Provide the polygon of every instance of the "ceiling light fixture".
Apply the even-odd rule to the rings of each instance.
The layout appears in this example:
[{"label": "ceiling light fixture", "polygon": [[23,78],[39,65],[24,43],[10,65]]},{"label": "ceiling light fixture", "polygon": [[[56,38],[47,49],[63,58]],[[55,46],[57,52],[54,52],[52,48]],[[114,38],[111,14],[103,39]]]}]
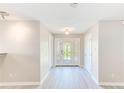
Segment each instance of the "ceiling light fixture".
[{"label": "ceiling light fixture", "polygon": [[64,29],[65,35],[69,35],[71,30],[69,27],[65,27]]},{"label": "ceiling light fixture", "polygon": [[65,31],[71,31],[69,27],[65,27],[64,30]]},{"label": "ceiling light fixture", "polygon": [[6,16],[10,16],[8,15],[10,14],[4,11],[0,11],[0,15],[2,19],[5,19]]},{"label": "ceiling light fixture", "polygon": [[72,27],[64,27],[62,31],[64,31],[65,35],[69,35],[70,33],[70,32],[74,31],[74,28]]},{"label": "ceiling light fixture", "polygon": [[78,3],[71,3],[70,6],[74,8],[76,8],[78,5]]},{"label": "ceiling light fixture", "polygon": [[65,35],[69,35],[70,34],[67,30],[65,33]]},{"label": "ceiling light fixture", "polygon": [[72,27],[66,27],[62,30],[64,31],[68,31],[70,32],[74,31],[74,28]]}]

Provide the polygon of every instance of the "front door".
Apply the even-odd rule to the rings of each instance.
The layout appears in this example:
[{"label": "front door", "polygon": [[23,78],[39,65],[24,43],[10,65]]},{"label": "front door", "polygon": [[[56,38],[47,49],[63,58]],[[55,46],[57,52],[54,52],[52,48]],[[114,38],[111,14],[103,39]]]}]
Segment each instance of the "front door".
[{"label": "front door", "polygon": [[55,47],[56,45],[55,50],[56,50],[55,53],[56,51],[55,56],[56,65],[79,65],[80,57],[80,44],[79,39],[69,38],[57,38],[55,42]]}]

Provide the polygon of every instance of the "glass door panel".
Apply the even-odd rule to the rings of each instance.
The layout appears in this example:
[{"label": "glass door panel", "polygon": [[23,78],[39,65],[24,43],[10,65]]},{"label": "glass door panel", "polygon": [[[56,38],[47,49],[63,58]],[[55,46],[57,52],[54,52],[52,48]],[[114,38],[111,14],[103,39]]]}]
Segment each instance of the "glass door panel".
[{"label": "glass door panel", "polygon": [[55,41],[55,65],[77,65],[78,64],[79,66],[80,58],[80,39],[70,38],[57,38]]}]

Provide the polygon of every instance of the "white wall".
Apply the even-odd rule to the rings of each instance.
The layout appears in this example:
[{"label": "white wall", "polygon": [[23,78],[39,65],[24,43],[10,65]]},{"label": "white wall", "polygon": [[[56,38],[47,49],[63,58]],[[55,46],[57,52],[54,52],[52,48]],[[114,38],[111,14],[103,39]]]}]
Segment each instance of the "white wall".
[{"label": "white wall", "polygon": [[[5,51],[4,44],[5,46],[4,41],[5,41],[4,38],[3,31],[4,33],[3,29],[3,25],[4,25],[2,21],[0,24],[0,53],[4,53]],[[3,69],[2,71],[2,65],[5,57],[4,56],[0,56],[0,81],[2,78],[2,73]]]},{"label": "white wall", "polygon": [[111,21],[103,20],[105,21],[100,21],[99,24],[99,40],[100,38],[99,45],[99,58],[100,56],[99,60],[100,64],[99,63],[100,73],[99,71],[100,78],[100,82],[111,82],[109,83],[115,82],[120,83],[118,82],[123,83],[124,83],[124,59],[123,61],[124,57],[124,26],[121,21],[117,21],[111,20]]},{"label": "white wall", "polygon": [[4,52],[5,51],[4,44],[5,46],[4,41],[5,41],[4,38],[4,34],[3,36],[4,32],[4,22],[0,22],[0,52]]},{"label": "white wall", "polygon": [[53,60],[52,57],[53,59],[53,50],[52,52],[53,48],[53,36],[46,27],[41,25],[40,29],[41,27],[40,36],[40,60],[41,62],[40,67],[41,81],[42,83],[45,76],[46,76],[49,71],[50,67],[51,68]]},{"label": "white wall", "polygon": [[42,81],[45,76],[46,75],[53,64],[53,36],[44,25],[40,24],[40,22],[38,21],[1,21],[0,24],[0,50],[1,52],[4,51],[8,53],[7,56],[0,56],[0,83],[3,82],[8,84],[8,82],[12,83],[10,85],[14,82],[21,84],[27,83],[28,84],[33,84],[31,83],[37,84],[41,81]]},{"label": "white wall", "polygon": [[1,76],[0,83],[2,82],[6,83],[4,82],[16,82],[21,83],[21,82],[25,83],[29,83],[33,82],[36,83],[40,82],[40,22],[38,21],[0,21],[0,25],[2,25],[2,29],[0,26],[0,34],[3,36],[1,40],[3,39],[4,41],[4,45],[1,41],[0,43],[2,43],[0,46],[0,47],[3,46],[5,47],[1,50],[8,52],[6,53],[9,53],[5,56],[0,56],[0,59],[4,59],[5,60],[0,60],[0,64],[1,64],[0,68],[1,72],[2,72],[0,78]]},{"label": "white wall", "polygon": [[[84,35],[84,57],[85,67],[91,75],[96,82],[98,82],[98,24],[97,24],[93,26],[89,29],[88,30]],[[89,48],[89,43],[88,43],[91,38],[92,45],[91,43],[91,52],[92,54],[89,53],[90,49]],[[90,55],[91,57],[91,64],[90,61]]]},{"label": "white wall", "polygon": [[49,66],[50,69],[53,65],[53,63],[54,59],[53,61],[54,57],[53,53],[54,51],[53,52],[54,46],[53,48],[54,44],[53,46],[54,42],[54,38],[52,33],[49,33],[49,54],[48,52],[49,56],[48,54],[49,58],[49,63],[50,61]]},{"label": "white wall", "polygon": [[88,63],[89,60],[88,55],[88,39],[91,38],[92,38],[92,59],[91,70],[88,72],[91,72],[91,76],[92,74],[101,85],[124,85],[124,24],[121,23],[123,22],[116,20],[101,20],[103,21],[99,21],[98,25],[96,25],[92,27],[86,32],[84,36],[85,38],[85,58],[84,58],[86,70],[90,68],[90,65]]}]

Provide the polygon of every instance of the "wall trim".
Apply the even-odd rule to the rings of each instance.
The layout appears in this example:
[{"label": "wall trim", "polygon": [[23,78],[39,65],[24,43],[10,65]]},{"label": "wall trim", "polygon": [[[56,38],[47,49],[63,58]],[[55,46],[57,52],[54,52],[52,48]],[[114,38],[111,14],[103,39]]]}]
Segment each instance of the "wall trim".
[{"label": "wall trim", "polygon": [[50,72],[49,69],[48,71],[43,78],[40,83],[41,87],[43,83],[48,76]]},{"label": "wall trim", "polygon": [[82,68],[84,68],[84,65],[78,65]]},{"label": "wall trim", "polygon": [[81,67],[78,65],[56,65],[56,67]]},{"label": "wall trim", "polygon": [[40,82],[0,82],[0,86],[14,86],[27,85],[40,85]]},{"label": "wall trim", "polygon": [[99,85],[108,86],[124,86],[124,82],[99,82]]},{"label": "wall trim", "polygon": [[85,68],[84,68],[88,73],[91,77],[94,82],[98,85],[99,85],[99,83],[93,75]]}]

